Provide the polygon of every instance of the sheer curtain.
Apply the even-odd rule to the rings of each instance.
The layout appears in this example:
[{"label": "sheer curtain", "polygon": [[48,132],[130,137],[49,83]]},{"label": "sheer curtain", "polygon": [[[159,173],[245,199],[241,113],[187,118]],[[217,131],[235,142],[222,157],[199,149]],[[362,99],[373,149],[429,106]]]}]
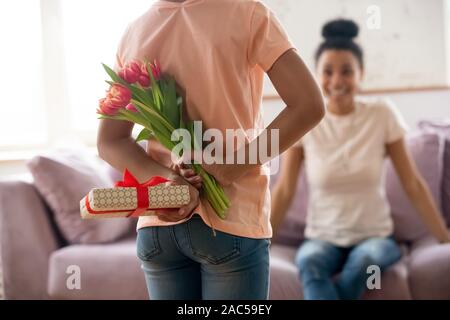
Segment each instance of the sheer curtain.
[{"label": "sheer curtain", "polygon": [[103,97],[108,85],[103,81],[108,78],[101,65],[102,62],[113,67],[115,60],[115,55],[118,43],[128,24],[134,19],[148,10],[154,1],[142,0],[125,1],[121,0],[80,0],[76,1],[62,1],[61,9],[63,26],[66,77],[68,89],[68,103],[70,111],[70,129],[81,134],[88,134],[96,129],[98,124],[97,116],[95,112],[99,98]]},{"label": "sheer curtain", "polygon": [[42,85],[42,42],[40,6],[39,0],[12,0],[10,1],[0,1],[0,38],[2,42],[2,48],[0,52],[1,69],[0,82],[0,150],[4,150],[18,145],[22,146],[37,145],[45,143],[47,137],[45,128],[47,124],[43,106]]},{"label": "sheer curtain", "polygon": [[0,5],[0,33],[2,44],[0,59],[2,63],[0,81],[0,152],[2,156],[11,151],[47,148],[75,139],[85,144],[94,144],[98,122],[96,112],[98,101],[104,94],[108,84],[104,82],[107,78],[100,63],[114,64],[117,45],[128,24],[151,7],[153,0],[77,0],[1,0]]}]

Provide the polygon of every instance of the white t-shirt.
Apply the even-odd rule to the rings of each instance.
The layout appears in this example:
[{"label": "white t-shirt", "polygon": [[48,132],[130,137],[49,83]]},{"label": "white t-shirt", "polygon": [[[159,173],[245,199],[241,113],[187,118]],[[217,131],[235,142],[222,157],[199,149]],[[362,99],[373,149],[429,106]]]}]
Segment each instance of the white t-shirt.
[{"label": "white t-shirt", "polygon": [[386,144],[397,141],[404,136],[407,126],[393,106],[386,101],[380,100],[364,100],[358,99],[355,110],[351,114],[340,116],[327,111],[323,120],[295,145],[304,147],[305,163],[305,168],[309,186],[310,194],[305,234],[307,238],[324,240],[339,246],[351,246],[370,237],[383,237],[391,235],[393,231],[393,223],[390,212],[390,208],[385,194],[383,165],[386,152]]}]

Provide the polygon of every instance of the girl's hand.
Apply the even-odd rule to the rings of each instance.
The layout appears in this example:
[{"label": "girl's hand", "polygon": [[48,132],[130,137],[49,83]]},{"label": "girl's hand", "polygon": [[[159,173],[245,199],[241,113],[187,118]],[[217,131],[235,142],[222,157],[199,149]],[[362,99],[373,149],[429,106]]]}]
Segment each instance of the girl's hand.
[{"label": "girl's hand", "polygon": [[[190,158],[184,155],[175,163],[172,164],[170,168],[175,172],[184,178],[198,189],[201,188],[203,180],[201,176],[195,173],[191,164],[195,162],[196,158],[201,160],[200,164],[204,171],[215,178],[218,183],[223,186],[228,186],[240,176],[242,172],[242,165],[224,164],[225,160],[222,160],[222,164],[206,164],[203,155],[200,151],[191,151]],[[224,156],[216,154],[217,159],[224,159]]]},{"label": "girl's hand", "polygon": [[174,164],[170,167],[174,172],[183,178],[193,186],[197,189],[199,189],[202,187],[202,183],[203,181],[201,176],[196,174],[192,168],[189,165],[182,163],[178,164]]}]

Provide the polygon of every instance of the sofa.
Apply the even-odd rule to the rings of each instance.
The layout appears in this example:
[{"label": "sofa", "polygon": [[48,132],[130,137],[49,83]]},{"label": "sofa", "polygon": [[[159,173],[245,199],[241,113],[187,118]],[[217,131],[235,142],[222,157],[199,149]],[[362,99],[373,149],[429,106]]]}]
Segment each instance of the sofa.
[{"label": "sofa", "polygon": [[[88,162],[95,156],[82,157],[78,151],[56,155],[37,156],[28,163],[32,180],[0,181],[0,255],[2,264],[5,299],[148,299],[143,273],[135,253],[136,219],[121,219],[109,224],[104,221],[97,221],[90,224],[80,224],[77,199],[94,186],[109,185],[119,178],[118,173],[99,160],[95,166]],[[386,270],[381,276],[381,289],[367,290],[363,299],[450,299],[450,244],[438,244],[422,225],[403,191],[391,164],[386,160],[386,192],[391,205],[395,228],[395,238],[400,243],[403,253],[402,259]],[[308,196],[307,179],[303,174],[298,177],[299,181],[295,199],[279,232],[271,243],[270,290],[270,300],[303,299],[297,270],[294,264],[295,253],[302,241]],[[450,124],[421,123],[420,130],[408,135],[408,144],[418,167],[423,175],[443,213],[445,221],[450,227]],[[272,186],[278,178],[275,174],[272,179]],[[95,180],[89,178],[98,175]]]}]

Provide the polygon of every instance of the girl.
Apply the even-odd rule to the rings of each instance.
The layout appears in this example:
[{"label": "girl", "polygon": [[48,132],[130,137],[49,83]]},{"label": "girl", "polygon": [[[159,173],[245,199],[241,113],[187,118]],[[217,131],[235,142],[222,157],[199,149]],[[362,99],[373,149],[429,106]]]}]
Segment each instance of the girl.
[{"label": "girl", "polygon": [[[246,130],[265,128],[261,122],[260,107],[264,72],[267,73],[288,106],[270,125],[268,129],[278,128],[280,140],[279,149],[282,153],[321,120],[325,111],[319,89],[276,18],[261,2],[253,0],[186,0],[182,1],[157,1],[142,17],[131,23],[121,41],[117,55],[117,70],[133,60],[159,61],[163,71],[173,76],[186,95],[186,114],[190,120],[201,120],[204,128],[218,130],[225,136],[226,129]],[[272,232],[269,218],[270,206],[268,171],[259,158],[258,164],[211,164],[203,167],[222,184],[231,204],[225,220],[220,220],[192,184],[198,185],[200,178],[181,178],[172,162],[170,152],[151,140],[145,153],[131,138],[133,124],[124,121],[102,120],[98,135],[98,148],[100,156],[121,172],[127,167],[139,180],[144,181],[155,175],[163,176],[180,184],[189,184],[192,202],[178,211],[157,211],[155,216],[140,218],[138,223],[137,254],[141,261],[151,299],[264,299],[268,298],[269,256],[269,245]],[[246,156],[259,143],[260,137],[246,136],[246,144],[235,151],[238,155],[243,149]],[[213,235],[212,226],[218,234]]]}]

